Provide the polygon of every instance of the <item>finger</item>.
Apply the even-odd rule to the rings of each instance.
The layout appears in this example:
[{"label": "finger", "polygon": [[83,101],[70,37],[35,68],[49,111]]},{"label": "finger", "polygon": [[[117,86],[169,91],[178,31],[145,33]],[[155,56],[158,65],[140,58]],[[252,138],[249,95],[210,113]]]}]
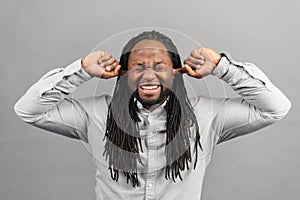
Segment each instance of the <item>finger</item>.
[{"label": "finger", "polygon": [[101,67],[104,67],[109,66],[116,61],[115,60],[112,56],[111,58],[106,61],[102,61],[100,64]]},{"label": "finger", "polygon": [[180,68],[174,69],[173,70],[174,75],[175,74],[180,73],[178,74],[182,74],[186,73],[186,71],[185,67]]},{"label": "finger", "polygon": [[119,64],[119,62],[115,60],[113,60],[115,61],[111,64],[105,67],[105,70],[109,72],[114,70]]},{"label": "finger", "polygon": [[116,60],[110,65],[114,68],[112,69],[116,68],[119,64],[120,65],[118,61]]},{"label": "finger", "polygon": [[111,58],[107,60],[103,60],[100,65],[103,64],[105,66],[111,65],[112,64],[116,61],[115,58],[111,57]]},{"label": "finger", "polygon": [[113,71],[112,70],[111,66],[106,66],[105,69],[106,73],[107,72]]},{"label": "finger", "polygon": [[187,60],[196,65],[200,65],[199,64],[201,65],[205,63],[204,58],[203,59],[201,58],[197,58],[190,56],[187,58]]},{"label": "finger", "polygon": [[185,60],[184,63],[185,64],[189,65],[193,70],[196,70],[201,68],[204,63],[205,65],[205,60],[204,62],[200,62],[200,64],[191,62],[189,60]]},{"label": "finger", "polygon": [[204,59],[204,55],[203,57],[202,52],[203,48],[196,48],[198,49],[194,49],[191,53],[191,56],[199,59]]},{"label": "finger", "polygon": [[109,72],[105,72],[105,70],[101,76],[102,79],[108,79],[110,77],[108,73]]},{"label": "finger", "polygon": [[196,74],[194,70],[193,71],[192,67],[187,64],[185,64],[184,67],[186,71],[186,73],[190,76],[194,77]]},{"label": "finger", "polygon": [[112,58],[112,55],[111,54],[106,52],[102,52],[102,55],[100,52],[100,59],[98,61],[99,64],[108,60]]},{"label": "finger", "polygon": [[104,51],[104,53],[102,57],[103,59],[103,61],[109,60],[112,56],[113,55],[108,52]]},{"label": "finger", "polygon": [[115,67],[114,70],[109,71],[105,71],[102,76],[102,78],[106,79],[114,77],[119,75],[120,71],[121,65],[119,65]]},{"label": "finger", "polygon": [[121,68],[121,65],[119,65],[115,67],[113,71],[110,72],[112,78],[113,77],[118,76]]},{"label": "finger", "polygon": [[184,64],[186,65],[190,65],[188,66],[195,69],[197,65],[198,64],[195,64],[186,59],[185,61],[184,59]]},{"label": "finger", "polygon": [[202,56],[203,54],[203,50],[204,52],[205,48],[197,48],[196,51],[199,56]]}]

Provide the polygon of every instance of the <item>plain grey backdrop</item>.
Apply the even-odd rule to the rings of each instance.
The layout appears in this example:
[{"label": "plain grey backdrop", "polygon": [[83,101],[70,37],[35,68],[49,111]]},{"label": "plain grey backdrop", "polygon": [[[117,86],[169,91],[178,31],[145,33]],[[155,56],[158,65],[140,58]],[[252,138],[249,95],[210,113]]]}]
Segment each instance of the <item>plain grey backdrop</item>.
[{"label": "plain grey backdrop", "polygon": [[1,111],[0,152],[0,200],[13,200],[17,199],[32,200],[95,199],[94,190],[94,168],[90,156],[80,142],[52,134],[25,124],[13,113],[13,105],[30,86],[49,70],[59,67],[63,67],[86,54],[100,42],[113,35],[122,31],[138,27],[153,26],[178,30],[188,35],[201,43],[218,51],[227,50],[235,60],[252,62],[258,65],[268,76],[292,101],[292,109],[286,117],[278,123],[249,135],[219,145],[215,150],[212,161],[208,168],[204,183],[202,196],[204,200],[254,200],[295,200],[300,198],[300,165],[299,154],[300,150],[299,89],[299,71],[300,0],[273,1],[255,0],[250,1],[232,0],[221,1],[211,0],[203,1],[125,0],[115,1],[88,0],[82,1],[60,0],[30,0],[24,1],[0,0],[0,66]]}]

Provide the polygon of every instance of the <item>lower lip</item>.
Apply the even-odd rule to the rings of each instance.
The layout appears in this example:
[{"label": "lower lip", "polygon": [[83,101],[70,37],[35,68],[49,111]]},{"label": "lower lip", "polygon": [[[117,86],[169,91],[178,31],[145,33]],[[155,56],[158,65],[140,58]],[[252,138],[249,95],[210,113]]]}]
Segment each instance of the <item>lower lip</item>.
[{"label": "lower lip", "polygon": [[160,88],[160,86],[155,89],[150,90],[144,89],[143,90],[140,86],[139,88],[139,92],[142,94],[147,95],[152,95],[158,92],[159,92]]}]

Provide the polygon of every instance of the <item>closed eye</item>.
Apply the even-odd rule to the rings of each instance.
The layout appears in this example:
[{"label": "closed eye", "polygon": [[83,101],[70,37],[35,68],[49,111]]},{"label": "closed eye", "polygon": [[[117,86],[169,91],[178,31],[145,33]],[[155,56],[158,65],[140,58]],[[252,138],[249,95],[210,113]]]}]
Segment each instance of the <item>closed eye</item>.
[{"label": "closed eye", "polygon": [[155,66],[154,65],[154,70],[158,72],[162,72],[167,70],[168,68],[168,66],[160,64]]},{"label": "closed eye", "polygon": [[136,63],[132,69],[133,71],[137,72],[141,72],[145,70],[147,68],[152,68],[154,71],[161,72],[165,71],[168,67],[169,66],[164,65],[163,62],[159,62],[155,63],[152,67],[144,64],[142,63]]}]

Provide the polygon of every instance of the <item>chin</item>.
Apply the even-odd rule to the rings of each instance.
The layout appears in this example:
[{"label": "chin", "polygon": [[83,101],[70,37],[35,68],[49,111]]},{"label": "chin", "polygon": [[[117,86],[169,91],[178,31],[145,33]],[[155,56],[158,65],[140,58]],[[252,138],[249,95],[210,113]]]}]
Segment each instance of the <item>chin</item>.
[{"label": "chin", "polygon": [[151,107],[151,106],[163,103],[168,96],[169,96],[170,92],[170,90],[165,90],[156,95],[151,97],[152,96],[141,96],[138,91],[139,90],[136,90],[135,95],[135,96],[144,106]]},{"label": "chin", "polygon": [[161,103],[157,100],[159,99],[152,99],[154,100],[146,99],[148,100],[141,99],[141,102],[142,104],[150,106],[155,105]]}]

